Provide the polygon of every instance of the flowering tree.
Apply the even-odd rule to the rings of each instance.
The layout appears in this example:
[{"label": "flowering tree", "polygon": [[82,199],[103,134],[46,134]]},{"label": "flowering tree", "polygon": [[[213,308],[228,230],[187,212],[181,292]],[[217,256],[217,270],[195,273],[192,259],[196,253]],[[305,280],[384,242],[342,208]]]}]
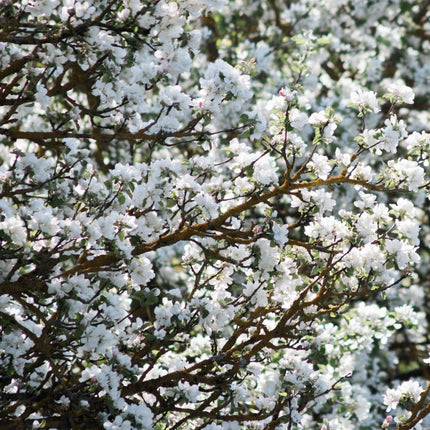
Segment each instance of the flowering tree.
[{"label": "flowering tree", "polygon": [[430,17],[428,0],[335,1],[169,0],[1,0],[0,5],[0,337],[0,428],[112,429],[320,429],[419,428],[430,424],[428,326],[430,311],[427,302],[430,274],[429,177]]}]

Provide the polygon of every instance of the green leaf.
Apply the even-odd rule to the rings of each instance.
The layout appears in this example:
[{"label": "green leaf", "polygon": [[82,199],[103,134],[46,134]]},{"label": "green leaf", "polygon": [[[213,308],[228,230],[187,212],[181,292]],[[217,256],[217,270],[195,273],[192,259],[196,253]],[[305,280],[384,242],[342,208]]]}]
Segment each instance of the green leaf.
[{"label": "green leaf", "polygon": [[333,118],[335,114],[335,110],[330,106],[329,105],[326,109],[326,116],[329,118]]},{"label": "green leaf", "polygon": [[124,241],[125,237],[125,233],[124,231],[120,229],[118,232],[118,236],[121,241]]},{"label": "green leaf", "polygon": [[291,40],[294,41],[297,45],[301,45],[306,43],[306,39],[305,39],[300,35],[296,35],[292,37]]},{"label": "green leaf", "polygon": [[326,37],[321,37],[317,39],[316,44],[319,46],[325,46],[330,44],[330,42],[328,38]]},{"label": "green leaf", "polygon": [[125,204],[126,199],[123,193],[119,193],[118,196],[118,200],[121,205]]}]

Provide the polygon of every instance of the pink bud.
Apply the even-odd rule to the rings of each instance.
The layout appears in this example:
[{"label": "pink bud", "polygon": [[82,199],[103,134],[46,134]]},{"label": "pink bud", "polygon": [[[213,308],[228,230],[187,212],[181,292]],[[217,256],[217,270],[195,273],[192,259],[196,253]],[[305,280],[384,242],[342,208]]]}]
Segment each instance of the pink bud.
[{"label": "pink bud", "polygon": [[262,231],[262,227],[260,226],[254,226],[252,230],[255,233],[261,233]]},{"label": "pink bud", "polygon": [[97,383],[97,377],[96,376],[92,376],[91,379],[91,381],[95,383],[96,381]]},{"label": "pink bud", "polygon": [[328,428],[326,424],[324,424],[321,426],[321,430],[328,430]]},{"label": "pink bud", "polygon": [[381,427],[384,429],[386,429],[391,425],[389,424],[393,421],[393,417],[390,415],[388,415],[385,419]]}]

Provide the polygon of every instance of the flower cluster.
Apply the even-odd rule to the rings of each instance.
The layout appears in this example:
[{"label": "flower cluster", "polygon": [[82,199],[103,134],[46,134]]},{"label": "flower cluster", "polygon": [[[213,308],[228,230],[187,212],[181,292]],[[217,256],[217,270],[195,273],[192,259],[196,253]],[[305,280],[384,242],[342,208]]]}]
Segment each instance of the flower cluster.
[{"label": "flower cluster", "polygon": [[225,0],[111,0],[5,0],[0,3],[0,274],[0,421],[8,428],[34,428],[175,429],[328,429],[389,428],[394,421],[402,429],[429,428],[429,345],[430,189],[430,108],[428,21],[426,2],[386,0],[303,2]]}]

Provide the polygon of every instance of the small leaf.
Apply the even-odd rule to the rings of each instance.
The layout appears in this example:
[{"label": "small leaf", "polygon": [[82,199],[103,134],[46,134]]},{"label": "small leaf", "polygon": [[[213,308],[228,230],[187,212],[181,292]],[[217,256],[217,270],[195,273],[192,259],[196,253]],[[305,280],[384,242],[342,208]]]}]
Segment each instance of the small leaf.
[{"label": "small leaf", "polygon": [[118,196],[118,200],[121,205],[125,204],[126,199],[123,193],[119,193]]}]

